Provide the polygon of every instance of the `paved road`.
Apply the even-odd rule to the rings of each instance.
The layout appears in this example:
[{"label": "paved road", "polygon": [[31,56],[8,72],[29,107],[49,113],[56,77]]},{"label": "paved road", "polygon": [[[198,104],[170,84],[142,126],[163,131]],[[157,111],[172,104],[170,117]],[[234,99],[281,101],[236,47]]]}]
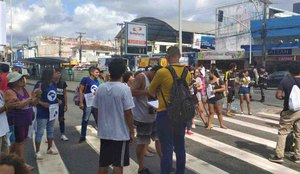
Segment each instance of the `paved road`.
[{"label": "paved road", "polygon": [[[225,130],[219,128],[217,119],[214,120],[215,127],[211,130],[206,130],[198,119],[196,118],[197,128],[193,130],[195,134],[186,136],[186,149],[187,157],[186,174],[205,173],[286,173],[300,173],[300,166],[289,160],[289,153],[285,159],[285,163],[281,165],[269,162],[267,159],[273,152],[275,145],[280,108],[272,106],[264,105],[258,102],[253,102],[252,105],[254,115],[250,116],[246,115],[238,115],[232,118],[224,117],[225,122],[229,129]],[[32,140],[30,139],[26,146],[26,160],[36,168],[32,173],[51,173],[92,174],[96,174],[98,163],[99,148],[100,142],[96,136],[97,130],[93,127],[95,122],[91,119],[86,143],[77,144],[80,135],[81,111],[71,101],[73,93],[69,93],[69,110],[66,117],[66,134],[70,140],[66,142],[60,141],[59,136],[58,122],[56,125],[56,133],[55,144],[60,154],[57,156],[50,156],[45,154],[45,159],[41,161],[35,161]],[[135,144],[132,144],[130,148],[131,163],[130,167],[125,168],[125,174],[133,174],[137,173],[137,161],[135,153]],[[153,157],[147,157],[145,162],[147,167],[155,174],[159,174],[159,160],[157,154]],[[238,101],[236,101],[233,106],[238,108]],[[42,145],[46,147],[46,143]],[[269,92],[274,94],[274,91]]]}]

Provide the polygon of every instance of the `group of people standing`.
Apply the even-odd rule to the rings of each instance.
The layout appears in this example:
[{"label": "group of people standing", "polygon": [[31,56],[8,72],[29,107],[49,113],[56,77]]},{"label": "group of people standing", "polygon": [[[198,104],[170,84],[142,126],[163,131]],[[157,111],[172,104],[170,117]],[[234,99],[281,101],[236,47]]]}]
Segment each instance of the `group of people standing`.
[{"label": "group of people standing", "polygon": [[1,80],[0,84],[1,88],[0,101],[0,142],[1,152],[8,154],[8,153],[13,154],[23,162],[25,171],[21,171],[26,173],[34,169],[31,165],[27,164],[24,159],[24,148],[27,138],[32,136],[32,131],[35,126],[35,143],[36,151],[35,155],[36,159],[40,160],[44,159],[40,150],[40,146],[45,128],[47,132],[47,142],[48,146],[46,154],[55,155],[59,153],[53,148],[54,128],[55,121],[59,116],[59,122],[61,133],[61,139],[67,142],[68,138],[64,134],[65,129],[64,118],[64,113],[67,109],[66,83],[61,80],[61,72],[59,68],[55,68],[49,67],[44,70],[41,76],[41,80],[36,83],[32,91],[28,91],[26,88],[26,78],[17,68],[13,68],[9,74],[9,65],[1,64]]}]

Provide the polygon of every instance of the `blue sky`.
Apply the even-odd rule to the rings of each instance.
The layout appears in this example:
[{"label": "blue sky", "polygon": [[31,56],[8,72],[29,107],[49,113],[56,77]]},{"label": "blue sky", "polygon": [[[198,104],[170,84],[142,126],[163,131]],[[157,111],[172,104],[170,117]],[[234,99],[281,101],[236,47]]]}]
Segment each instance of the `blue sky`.
[{"label": "blue sky", "polygon": [[[75,33],[78,31],[87,32],[86,36],[91,38],[107,40],[113,40],[120,28],[115,24],[126,21],[130,21],[137,17],[148,16],[164,19],[177,19],[178,0],[13,0],[13,22],[14,36],[17,40],[22,41],[26,40],[28,37],[42,35],[55,35],[76,37]],[[183,0],[183,19],[204,23],[214,23],[215,19],[215,9],[218,7],[247,0]],[[273,2],[272,6],[288,10],[292,10],[292,4],[300,0],[270,0]],[[7,21],[10,22],[9,16],[7,16]],[[9,9],[9,0],[5,0],[8,2],[8,11]]]}]

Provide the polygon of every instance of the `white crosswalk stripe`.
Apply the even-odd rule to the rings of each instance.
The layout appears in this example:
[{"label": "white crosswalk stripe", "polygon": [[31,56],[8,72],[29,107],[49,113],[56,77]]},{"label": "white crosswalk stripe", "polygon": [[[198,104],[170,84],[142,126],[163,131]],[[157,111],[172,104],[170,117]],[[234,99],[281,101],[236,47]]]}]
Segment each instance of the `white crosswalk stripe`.
[{"label": "white crosswalk stripe", "polygon": [[251,115],[239,114],[235,114],[235,116],[246,118],[250,118],[250,119],[262,121],[266,123],[270,123],[278,125],[279,123],[279,121],[278,120],[274,120],[260,117],[258,116],[253,115],[249,116]]},{"label": "white crosswalk stripe", "polygon": [[272,173],[282,173],[283,170],[285,174],[293,174],[298,173],[298,172],[282,165],[271,162],[267,159],[250,153],[231,146],[221,142],[212,139],[196,133],[194,133],[193,136],[188,136],[186,137],[201,144],[203,144],[211,148],[213,148],[226,154],[234,157],[251,164],[263,169]]},{"label": "white crosswalk stripe", "polygon": [[[207,174],[217,173],[220,174],[228,174],[228,172],[222,170],[208,163],[193,156],[187,153],[186,156],[186,168],[187,168],[196,173]],[[150,148],[155,149],[155,143],[153,142],[151,142],[149,146]],[[173,160],[176,160],[176,157],[174,152],[173,155]]]},{"label": "white crosswalk stripe", "polygon": [[[233,137],[244,142],[251,142],[252,145],[261,145],[257,147],[263,148],[265,147],[269,151],[274,149],[276,145],[274,135],[276,135],[278,130],[273,127],[263,126],[255,123],[267,123],[275,124],[276,121],[279,118],[277,114],[268,115],[270,113],[260,112],[251,116],[245,115],[238,115],[235,117],[224,117],[225,122],[233,124],[229,129],[222,129],[217,125],[213,125],[213,129],[209,130],[204,130],[204,128],[197,128],[194,134],[185,136],[188,142],[193,146],[201,145],[201,148],[208,149],[208,151],[204,155],[209,155],[209,149],[219,152],[217,155],[224,155],[237,160],[243,162],[243,165],[249,165],[249,169],[254,166],[257,170],[272,173],[278,173],[292,174],[300,173],[300,168],[297,169],[291,162],[287,165],[283,165],[271,162],[267,159],[266,154],[261,154],[254,150],[242,148],[233,144],[228,144],[228,141],[221,139],[223,138],[217,138],[215,134],[218,133],[220,137],[223,135],[229,137]],[[197,174],[199,173],[204,174],[216,173],[221,174],[233,173],[234,169],[228,169],[227,167],[214,164],[210,159],[209,163],[205,157],[203,159],[202,153],[195,155],[193,151],[189,151],[186,155],[186,167],[190,173]],[[91,126],[88,126],[87,131],[86,142],[98,155],[100,150],[100,141],[97,136],[97,130]],[[138,167],[137,161],[131,158],[130,161],[130,166],[124,168],[124,174],[133,174],[137,173]],[[265,136],[264,137],[256,134],[251,134],[251,130],[255,131],[258,130],[264,132]],[[39,168],[46,168],[48,164],[38,164]],[[197,125],[203,125],[201,121],[195,118]],[[149,145],[150,149],[155,149],[154,142]],[[80,133],[81,126],[76,126],[76,130]],[[240,127],[252,128],[244,131]],[[59,155],[60,160],[55,159],[60,163],[64,164]],[[266,118],[264,116],[275,118],[276,115],[276,120]],[[210,136],[209,132],[214,132],[214,136]],[[267,137],[268,134],[273,134],[272,138]],[[60,173],[68,173],[68,169]],[[242,119],[239,117],[246,117],[247,119]],[[249,120],[253,120],[254,123],[250,123]],[[173,158],[175,161],[175,154],[173,154]],[[210,131],[206,132],[198,133],[202,131]],[[238,131],[234,129],[238,127]],[[226,166],[226,163],[222,164]],[[39,169],[39,173],[42,173]]]},{"label": "white crosswalk stripe", "polygon": [[[218,125],[213,125],[213,130],[226,134],[240,138],[246,140],[256,143],[268,146],[268,147],[275,148],[276,144],[276,142],[262,138],[245,133],[237,131],[230,129],[223,129],[217,126]],[[194,120],[198,123],[200,123],[202,122],[198,120]]]},{"label": "white crosswalk stripe", "polygon": [[[100,152],[100,140],[97,136],[97,131],[93,127],[89,125],[87,128],[87,134],[86,139],[87,143],[97,152],[98,155]],[[137,173],[138,169],[138,164],[134,161],[131,158],[130,161],[130,165],[126,167],[124,167],[124,173],[126,174]],[[76,126],[77,131],[80,132],[81,130],[81,126]]]},{"label": "white crosswalk stripe", "polygon": [[280,115],[278,114],[269,113],[263,112],[259,112],[256,114],[259,114],[271,117],[279,119]]},{"label": "white crosswalk stripe", "polygon": [[[46,142],[46,133],[45,131],[40,147],[40,151],[42,155],[43,159],[41,160],[37,160],[38,170],[39,170],[39,174],[49,174],[49,171],[51,171],[51,173],[68,174],[70,174],[69,173],[61,157],[59,152],[56,147],[55,142],[53,142],[52,147],[55,151],[56,149],[58,153],[57,155],[50,155],[46,154],[47,150],[47,143],[43,143]],[[33,138],[32,138],[34,146],[34,150],[36,151],[35,142],[34,144],[35,139],[35,135],[33,135]]]},{"label": "white crosswalk stripe", "polygon": [[239,120],[232,118],[224,117],[224,121],[226,121],[232,123],[237,124],[241,126],[247,127],[258,130],[266,132],[273,134],[277,134],[278,133],[278,129],[268,127],[255,124]]}]

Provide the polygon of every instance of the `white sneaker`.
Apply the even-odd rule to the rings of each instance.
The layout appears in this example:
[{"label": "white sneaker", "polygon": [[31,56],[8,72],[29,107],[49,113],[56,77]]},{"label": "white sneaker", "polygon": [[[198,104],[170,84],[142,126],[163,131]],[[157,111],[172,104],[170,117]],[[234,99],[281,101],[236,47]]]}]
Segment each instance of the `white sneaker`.
[{"label": "white sneaker", "polygon": [[68,139],[63,133],[61,136],[61,140],[66,141],[68,141]]},{"label": "white sneaker", "polygon": [[37,160],[42,160],[43,158],[40,152],[36,152],[38,153],[35,153],[35,156]]},{"label": "white sneaker", "polygon": [[51,147],[51,148],[47,150],[47,154],[53,155],[57,155],[59,153]]},{"label": "white sneaker", "polygon": [[193,123],[191,127],[194,129],[196,128],[196,125],[194,124]]}]

